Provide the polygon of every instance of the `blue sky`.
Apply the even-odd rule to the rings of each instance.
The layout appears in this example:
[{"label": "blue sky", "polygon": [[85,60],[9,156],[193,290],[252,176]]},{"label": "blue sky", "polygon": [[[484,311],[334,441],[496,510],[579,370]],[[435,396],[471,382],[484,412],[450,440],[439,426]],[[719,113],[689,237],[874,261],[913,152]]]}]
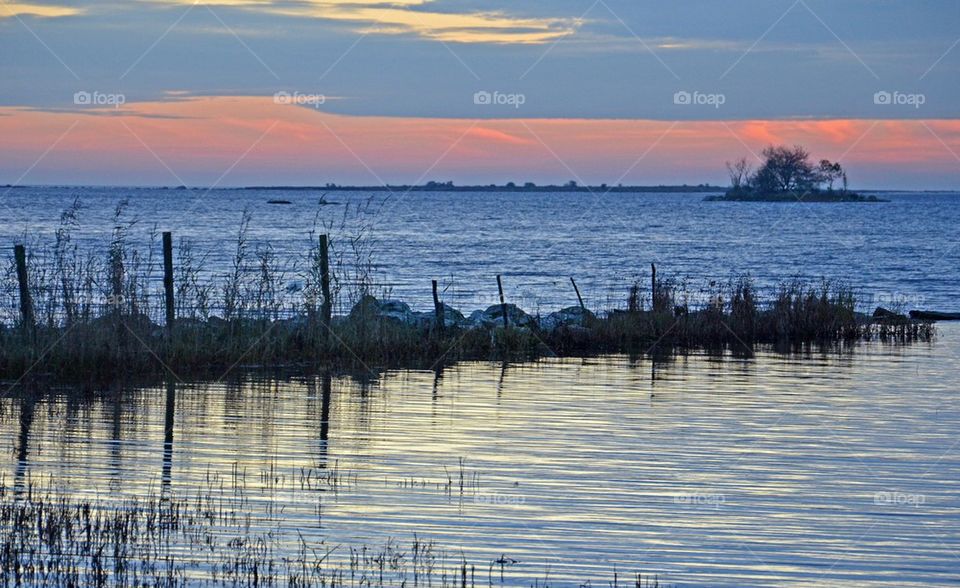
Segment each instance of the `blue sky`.
[{"label": "blue sky", "polygon": [[[48,9],[73,8],[78,14],[45,19],[25,12],[9,17],[19,4],[4,0],[0,10],[0,66],[7,82],[0,87],[0,104],[11,106],[65,107],[77,85],[124,93],[129,100],[156,100],[172,89],[211,95],[270,95],[282,87],[340,98],[329,102],[328,111],[370,115],[451,117],[478,117],[477,108],[463,97],[483,89],[525,94],[527,100],[521,113],[499,112],[479,115],[591,118],[625,118],[936,117],[956,117],[960,82],[960,3],[921,1],[712,1],[646,2],[599,1],[501,2],[404,0],[396,2],[291,1],[205,2],[151,0],[30,2]],[[877,90],[923,93],[927,99],[922,109],[878,109],[871,99]],[[671,99],[677,90],[723,93],[727,98],[721,109],[678,109]],[[476,25],[488,21],[496,25],[478,35]],[[535,32],[542,38],[529,40],[532,24]]]}]

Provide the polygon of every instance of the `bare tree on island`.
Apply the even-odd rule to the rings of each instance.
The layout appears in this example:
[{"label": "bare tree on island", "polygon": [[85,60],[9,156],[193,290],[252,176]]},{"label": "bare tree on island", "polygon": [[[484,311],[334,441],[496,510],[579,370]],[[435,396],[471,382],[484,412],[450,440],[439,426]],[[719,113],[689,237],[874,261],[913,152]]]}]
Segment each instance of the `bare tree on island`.
[{"label": "bare tree on island", "polygon": [[746,183],[750,176],[752,171],[752,167],[745,157],[733,162],[726,162],[726,166],[729,174],[732,189],[737,190],[741,189]]},{"label": "bare tree on island", "polygon": [[[847,190],[847,175],[840,163],[824,159],[814,163],[808,150],[799,145],[791,146],[768,146],[762,151],[763,161],[755,172],[745,158],[726,163],[730,179],[730,187],[724,196],[711,198],[713,200],[756,201],[798,201],[841,202],[878,201],[875,196],[862,196]],[[839,179],[843,188],[838,191],[834,190],[834,185]]]}]

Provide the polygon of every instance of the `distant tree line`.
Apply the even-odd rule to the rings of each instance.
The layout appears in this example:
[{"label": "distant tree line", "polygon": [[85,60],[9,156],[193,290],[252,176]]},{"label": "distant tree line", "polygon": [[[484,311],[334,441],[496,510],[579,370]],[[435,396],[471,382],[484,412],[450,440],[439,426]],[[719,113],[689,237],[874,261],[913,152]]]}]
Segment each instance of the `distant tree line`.
[{"label": "distant tree line", "polygon": [[607,193],[636,193],[640,192],[659,193],[688,193],[723,192],[723,187],[706,184],[692,185],[655,185],[641,186],[620,184],[612,186],[605,183],[597,185],[582,185],[573,180],[561,185],[538,185],[532,182],[479,185],[456,185],[451,181],[440,182],[430,181],[421,185],[396,185],[354,186],[329,183],[323,186],[250,186],[245,188],[252,190],[315,191],[370,191],[381,192],[386,191],[407,192],[577,192],[602,194]]}]

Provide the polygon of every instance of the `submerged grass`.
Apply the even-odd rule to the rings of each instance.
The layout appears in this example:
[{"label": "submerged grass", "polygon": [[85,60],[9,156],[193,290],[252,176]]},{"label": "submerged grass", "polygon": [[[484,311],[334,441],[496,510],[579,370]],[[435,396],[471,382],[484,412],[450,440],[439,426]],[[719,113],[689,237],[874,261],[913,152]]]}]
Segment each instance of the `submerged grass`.
[{"label": "submerged grass", "polygon": [[[144,248],[133,247],[131,236],[139,220],[128,216],[126,202],[116,206],[111,239],[101,256],[81,250],[73,236],[83,207],[79,201],[63,213],[53,246],[28,242],[29,291],[35,306],[36,324],[27,326],[20,320],[18,286],[12,256],[0,288],[6,321],[0,325],[0,378],[17,379],[27,373],[65,379],[99,380],[172,371],[176,374],[227,370],[240,366],[311,365],[358,367],[410,364],[432,366],[461,359],[508,358],[607,352],[644,352],[655,346],[666,348],[728,347],[749,354],[757,344],[835,343],[874,340],[905,342],[931,340],[935,331],[930,323],[895,317],[876,319],[856,313],[856,295],[850,287],[827,281],[812,285],[798,281],[782,284],[764,303],[748,276],[694,291],[684,283],[660,276],[648,300],[637,283],[625,293],[624,307],[595,315],[576,308],[550,325],[513,307],[510,326],[504,327],[501,320],[469,323],[458,320],[440,329],[429,312],[410,320],[383,312],[373,295],[389,296],[375,285],[370,219],[372,202],[345,211],[339,221],[316,218],[316,230],[307,236],[304,258],[285,263],[267,243],[255,243],[250,236],[251,214],[243,212],[227,272],[214,280],[204,266],[208,256],[198,254],[193,243],[182,239],[176,248],[175,279],[176,322],[160,325],[163,297],[156,228],[147,228]],[[341,234],[330,242],[331,299],[323,301],[318,233]],[[320,309],[327,303],[337,312],[331,325],[322,322]],[[500,312],[498,304],[485,312],[492,316]]]},{"label": "submerged grass", "polygon": [[[226,479],[210,473],[191,496],[178,497],[168,492],[106,502],[71,498],[58,489],[52,478],[36,482],[28,479],[12,486],[0,481],[0,586],[180,587],[200,585],[214,587],[334,587],[435,586],[440,588],[517,585],[519,580],[513,569],[518,562],[504,555],[486,562],[468,562],[464,555],[447,553],[434,543],[415,534],[409,543],[387,538],[380,546],[329,544],[323,536],[323,490],[304,483],[304,475],[284,477],[273,471],[261,473],[259,491],[249,486],[243,471],[236,468]],[[300,490],[317,502],[315,521],[284,521],[283,507],[263,498],[277,493],[277,484],[295,488],[298,482]],[[626,579],[613,570],[611,586],[661,587],[658,577],[637,574]],[[548,571],[530,585],[547,588],[551,583]]]}]

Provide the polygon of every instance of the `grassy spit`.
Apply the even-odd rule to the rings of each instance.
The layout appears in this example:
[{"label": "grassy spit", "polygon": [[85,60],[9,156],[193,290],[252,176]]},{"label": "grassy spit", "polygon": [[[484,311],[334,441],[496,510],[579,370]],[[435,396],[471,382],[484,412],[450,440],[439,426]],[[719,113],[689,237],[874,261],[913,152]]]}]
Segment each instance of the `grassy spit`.
[{"label": "grassy spit", "polygon": [[[931,340],[935,331],[930,323],[895,317],[875,319],[857,313],[854,290],[839,283],[784,283],[763,302],[750,278],[742,277],[695,292],[676,280],[660,277],[651,297],[636,283],[626,294],[624,307],[546,326],[538,317],[530,317],[511,306],[508,328],[498,319],[481,324],[458,321],[440,330],[430,312],[414,321],[384,315],[372,295],[387,296],[374,282],[373,241],[369,236],[369,206],[344,211],[340,226],[318,219],[315,232],[309,233],[303,258],[284,263],[268,244],[250,242],[250,213],[243,213],[228,271],[212,280],[203,268],[205,260],[190,241],[181,240],[175,252],[176,317],[171,330],[161,325],[163,298],[157,231],[149,229],[147,243],[138,249],[130,243],[136,219],[127,219],[125,202],[117,205],[111,242],[100,254],[81,251],[71,234],[79,226],[80,202],[76,202],[62,217],[53,245],[28,244],[29,289],[35,306],[36,325],[22,325],[18,314],[19,294],[12,258],[0,286],[5,322],[0,324],[0,378],[19,378],[25,373],[63,379],[101,380],[165,372],[194,373],[243,366],[313,365],[353,367],[412,365],[432,366],[462,359],[523,358],[552,355],[647,351],[654,345],[663,348],[728,348],[750,354],[755,344],[833,343],[872,340],[903,342]],[[344,234],[331,242],[331,306],[337,311],[329,328],[322,323],[319,232]],[[500,312],[498,304],[486,311],[488,317]]]}]

